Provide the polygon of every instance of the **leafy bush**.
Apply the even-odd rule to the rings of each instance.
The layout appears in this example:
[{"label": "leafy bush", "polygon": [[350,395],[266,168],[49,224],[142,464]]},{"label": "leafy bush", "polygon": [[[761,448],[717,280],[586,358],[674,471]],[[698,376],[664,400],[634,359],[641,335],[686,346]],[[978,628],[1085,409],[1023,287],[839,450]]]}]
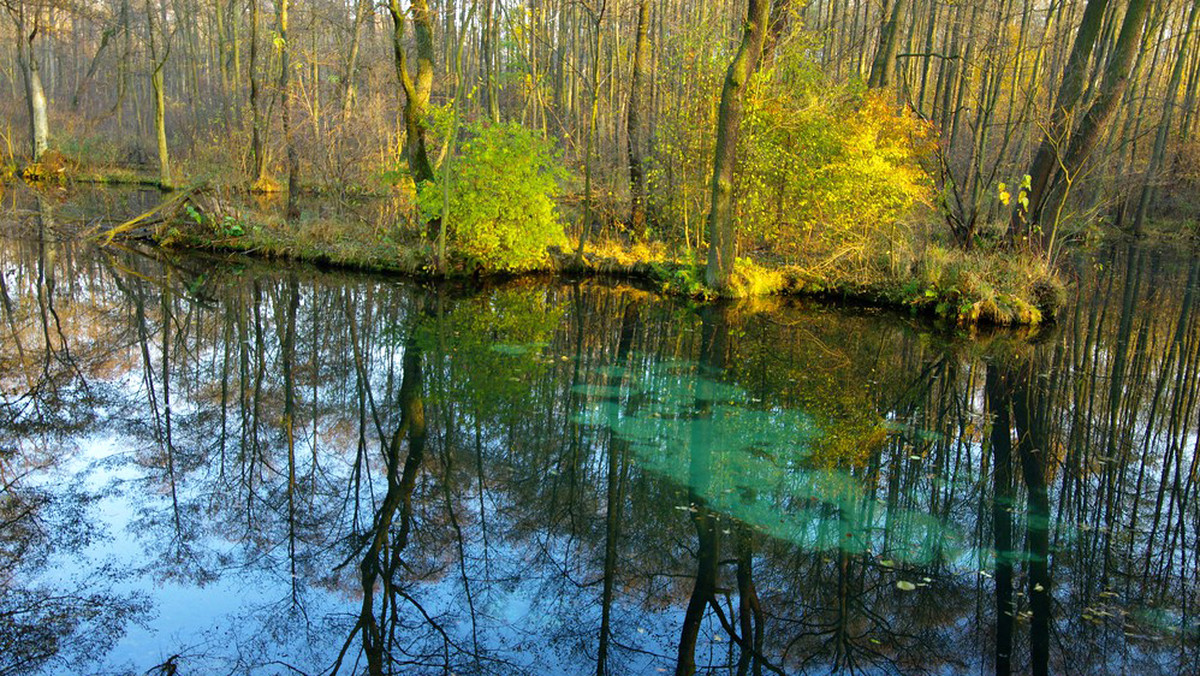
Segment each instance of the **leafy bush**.
[{"label": "leafy bush", "polygon": [[756,98],[743,126],[744,161],[737,176],[741,196],[739,207],[744,233],[790,256],[802,252],[833,254],[835,250],[860,246],[881,230],[889,227],[929,194],[929,184],[918,162],[928,135],[924,124],[904,113],[897,113],[883,95],[845,93],[813,100],[798,100],[785,94]]},{"label": "leafy bush", "polygon": [[198,226],[208,228],[214,236],[222,238],[242,237],[245,233],[245,229],[239,219],[229,214],[224,214],[219,217],[215,214],[205,214],[191,204],[185,204],[184,209],[189,218]]},{"label": "leafy bush", "polygon": [[550,144],[539,135],[516,124],[474,124],[467,127],[467,139],[453,163],[449,177],[449,196],[446,200],[444,178],[418,186],[418,205],[428,221],[445,216],[449,254],[465,259],[468,266],[502,270],[530,269],[547,260],[547,247],[567,244],[554,201],[562,171]]},{"label": "leafy bush", "polygon": [[[921,163],[933,146],[929,126],[896,106],[885,94],[865,91],[859,86],[831,86],[802,50],[792,50],[755,76],[741,125],[734,189],[737,229],[742,251],[768,252],[802,264],[815,264],[837,257],[861,258],[896,235],[892,228],[917,204],[931,200],[931,185]],[[669,112],[660,127],[651,174],[656,211],[661,223],[702,222],[708,198],[712,151],[709,141],[716,121],[714,105]],[[712,80],[718,73],[706,73],[721,64],[702,62],[696,68]],[[690,232],[662,233],[695,242]],[[689,227],[693,234],[703,233],[698,224]]]}]

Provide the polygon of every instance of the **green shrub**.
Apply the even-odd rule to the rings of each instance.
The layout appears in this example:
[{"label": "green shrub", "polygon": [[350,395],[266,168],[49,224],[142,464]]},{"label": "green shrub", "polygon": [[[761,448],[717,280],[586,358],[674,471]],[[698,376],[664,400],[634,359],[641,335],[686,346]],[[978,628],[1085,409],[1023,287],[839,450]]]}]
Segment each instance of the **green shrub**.
[{"label": "green shrub", "polygon": [[565,246],[566,238],[554,202],[562,171],[550,144],[539,135],[514,124],[468,125],[467,139],[449,170],[449,199],[444,199],[445,176],[418,186],[418,204],[425,219],[431,221],[445,216],[449,256],[465,260],[469,267],[499,270],[522,270],[536,267],[547,259],[547,248],[553,245]]}]

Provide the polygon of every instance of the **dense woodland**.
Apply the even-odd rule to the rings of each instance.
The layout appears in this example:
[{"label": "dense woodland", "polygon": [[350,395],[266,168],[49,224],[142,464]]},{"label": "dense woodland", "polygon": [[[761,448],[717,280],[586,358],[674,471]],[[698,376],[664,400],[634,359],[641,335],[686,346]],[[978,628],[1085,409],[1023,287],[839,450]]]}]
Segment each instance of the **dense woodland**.
[{"label": "dense woodland", "polygon": [[[149,673],[277,671],[283,663],[298,673],[562,673],[565,664],[594,673],[859,671],[1198,673],[1196,600],[1200,577],[1200,258],[1183,246],[1104,241],[1086,256],[1063,256],[1069,244],[1112,234],[1194,235],[1200,219],[1200,0],[119,0],[0,0],[0,203],[5,215],[0,264],[0,672],[84,671],[161,618],[209,613],[231,596],[240,611],[178,640]],[[543,262],[637,259],[683,288],[771,287],[770,273],[817,293],[884,278],[901,307],[1035,324],[1048,274],[1075,280],[1077,293],[1056,303],[1058,322],[1008,332],[930,324],[902,312],[852,310],[796,298],[685,305],[603,277],[422,284],[112,239],[155,214],[154,241],[285,254],[427,272],[552,269]],[[191,588],[206,601],[176,613]],[[104,247],[80,240],[107,231]]]},{"label": "dense woodland", "polygon": [[579,252],[590,238],[654,239],[710,256],[710,283],[720,284],[738,254],[792,259],[804,254],[830,259],[934,235],[968,248],[994,237],[1052,253],[1065,234],[1098,224],[1139,232],[1154,218],[1177,230],[1195,215],[1187,200],[1200,167],[1200,48],[1195,37],[1200,2],[1192,0],[852,0],[697,1],[689,0],[387,0],[5,0],[0,83],[6,90],[1,148],[12,168],[51,149],[66,165],[156,168],[162,187],[211,178],[290,195],[281,212],[295,222],[303,192],[399,191],[420,206],[413,221],[445,254],[446,221],[466,232],[474,209],[512,209],[502,202],[481,207],[456,184],[483,185],[488,169],[460,181],[461,173],[500,157],[491,170],[505,188],[549,175],[555,208],[532,207],[530,220],[563,218]]}]

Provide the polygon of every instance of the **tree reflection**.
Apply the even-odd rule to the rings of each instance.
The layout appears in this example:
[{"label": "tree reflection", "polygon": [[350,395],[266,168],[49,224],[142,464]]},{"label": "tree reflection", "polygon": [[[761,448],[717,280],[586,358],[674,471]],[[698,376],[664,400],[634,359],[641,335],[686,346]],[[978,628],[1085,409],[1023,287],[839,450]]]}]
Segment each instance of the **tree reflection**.
[{"label": "tree reflection", "polygon": [[[1187,671],[1199,655],[1192,600],[1197,580],[1196,436],[1200,418],[1200,321],[1193,305],[1199,265],[1145,249],[1114,248],[1104,266],[1084,268],[1078,301],[1060,327],[1037,336],[1003,333],[966,339],[905,318],[770,302],[767,306],[681,307],[630,288],[524,282],[493,289],[423,288],[371,278],[111,249],[102,251],[52,237],[52,216],[27,222],[38,238],[2,243],[0,441],[4,629],[0,651],[36,671],[85,653],[114,672],[135,661],[119,639],[147,609],[203,589],[202,627],[181,627],[169,654],[180,671],[429,672],[762,673],[808,671],[938,672]],[[55,571],[66,562],[89,584],[71,587]]]},{"label": "tree reflection", "polygon": [[[402,383],[399,394],[400,422],[386,449],[387,490],[369,531],[369,543],[359,565],[363,600],[358,620],[332,671],[338,673],[347,649],[356,635],[360,636],[370,675],[390,673],[394,667],[404,664],[427,664],[428,655],[422,655],[414,662],[401,661],[404,650],[397,641],[396,631],[401,611],[396,608],[403,602],[411,604],[449,641],[435,621],[426,614],[423,607],[404,591],[396,574],[403,563],[402,554],[407,544],[412,521],[412,494],[425,451],[426,425],[423,397],[423,381],[420,351],[411,336],[405,343]],[[401,462],[401,447],[407,440],[407,452]],[[375,599],[377,588],[381,595],[378,612]]]},{"label": "tree reflection", "polygon": [[[1027,568],[1028,587],[1025,594],[1030,606],[1030,671],[1035,674],[1048,674],[1053,591],[1051,581],[1049,535],[1050,517],[1046,479],[1046,460],[1049,449],[1044,423],[1045,411],[1039,409],[1041,390],[1032,364],[1027,356],[1012,356],[1001,366],[987,365],[987,402],[992,415],[991,440],[994,478],[993,521],[995,549],[996,643],[995,661],[997,673],[1012,673],[1014,621],[1021,611],[1013,599],[1013,570],[1015,561],[1023,560]],[[1018,459],[1026,490],[1026,504],[1023,513],[1026,524],[1026,543],[1023,552],[1015,549],[1012,532],[1014,515],[1017,511],[1012,474],[1014,432]]]},{"label": "tree reflection", "polygon": [[[697,638],[707,607],[711,605],[717,613],[722,612],[715,599],[720,543],[717,523],[720,517],[708,509],[707,498],[710,489],[712,469],[712,439],[707,435],[705,426],[693,425],[690,443],[688,478],[688,506],[697,537],[697,560],[694,586],[685,612],[678,649],[678,660],[675,672],[678,676],[689,676],[696,672],[695,655]],[[715,307],[702,310],[700,377],[697,383],[694,414],[697,419],[711,418],[715,394],[712,379],[720,376],[725,365],[728,327],[726,323],[725,308]]]},{"label": "tree reflection", "polygon": [[145,619],[148,607],[141,594],[122,589],[120,572],[103,569],[88,577],[53,580],[56,566],[77,557],[98,535],[84,517],[93,497],[85,487],[48,481],[68,459],[59,451],[62,439],[90,428],[96,419],[94,408],[112,404],[112,399],[92,385],[91,377],[110,356],[111,345],[85,337],[77,341],[70,298],[60,304],[60,275],[71,276],[72,252],[59,243],[51,201],[38,195],[29,222],[20,225],[31,229],[35,239],[5,244],[0,250],[0,299],[8,335],[0,344],[0,495],[0,674],[34,673],[40,670],[85,670],[93,656],[104,653],[123,635],[128,624]]}]

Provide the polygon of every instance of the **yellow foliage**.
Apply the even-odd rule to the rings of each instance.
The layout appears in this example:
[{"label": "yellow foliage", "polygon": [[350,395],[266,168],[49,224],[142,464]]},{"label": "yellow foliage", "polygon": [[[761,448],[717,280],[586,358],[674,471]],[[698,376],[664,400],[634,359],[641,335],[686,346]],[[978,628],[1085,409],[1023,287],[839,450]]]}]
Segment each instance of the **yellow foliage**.
[{"label": "yellow foliage", "polygon": [[252,183],[250,189],[252,193],[271,194],[281,192],[282,188],[278,182],[269,176],[263,176]]},{"label": "yellow foliage", "polygon": [[871,92],[861,97],[836,95],[799,101],[775,95],[753,101],[743,136],[744,158],[738,177],[740,228],[743,237],[791,258],[801,255],[811,260],[835,254],[846,247],[862,247],[873,234],[890,227],[918,203],[929,203],[932,189],[919,160],[932,148],[928,126],[905,111],[897,112],[885,96]]},{"label": "yellow foliage", "polygon": [[785,288],[786,284],[785,276],[783,270],[766,268],[746,258],[739,258],[736,262],[729,292],[733,297],[749,297],[764,296],[779,293]]}]

